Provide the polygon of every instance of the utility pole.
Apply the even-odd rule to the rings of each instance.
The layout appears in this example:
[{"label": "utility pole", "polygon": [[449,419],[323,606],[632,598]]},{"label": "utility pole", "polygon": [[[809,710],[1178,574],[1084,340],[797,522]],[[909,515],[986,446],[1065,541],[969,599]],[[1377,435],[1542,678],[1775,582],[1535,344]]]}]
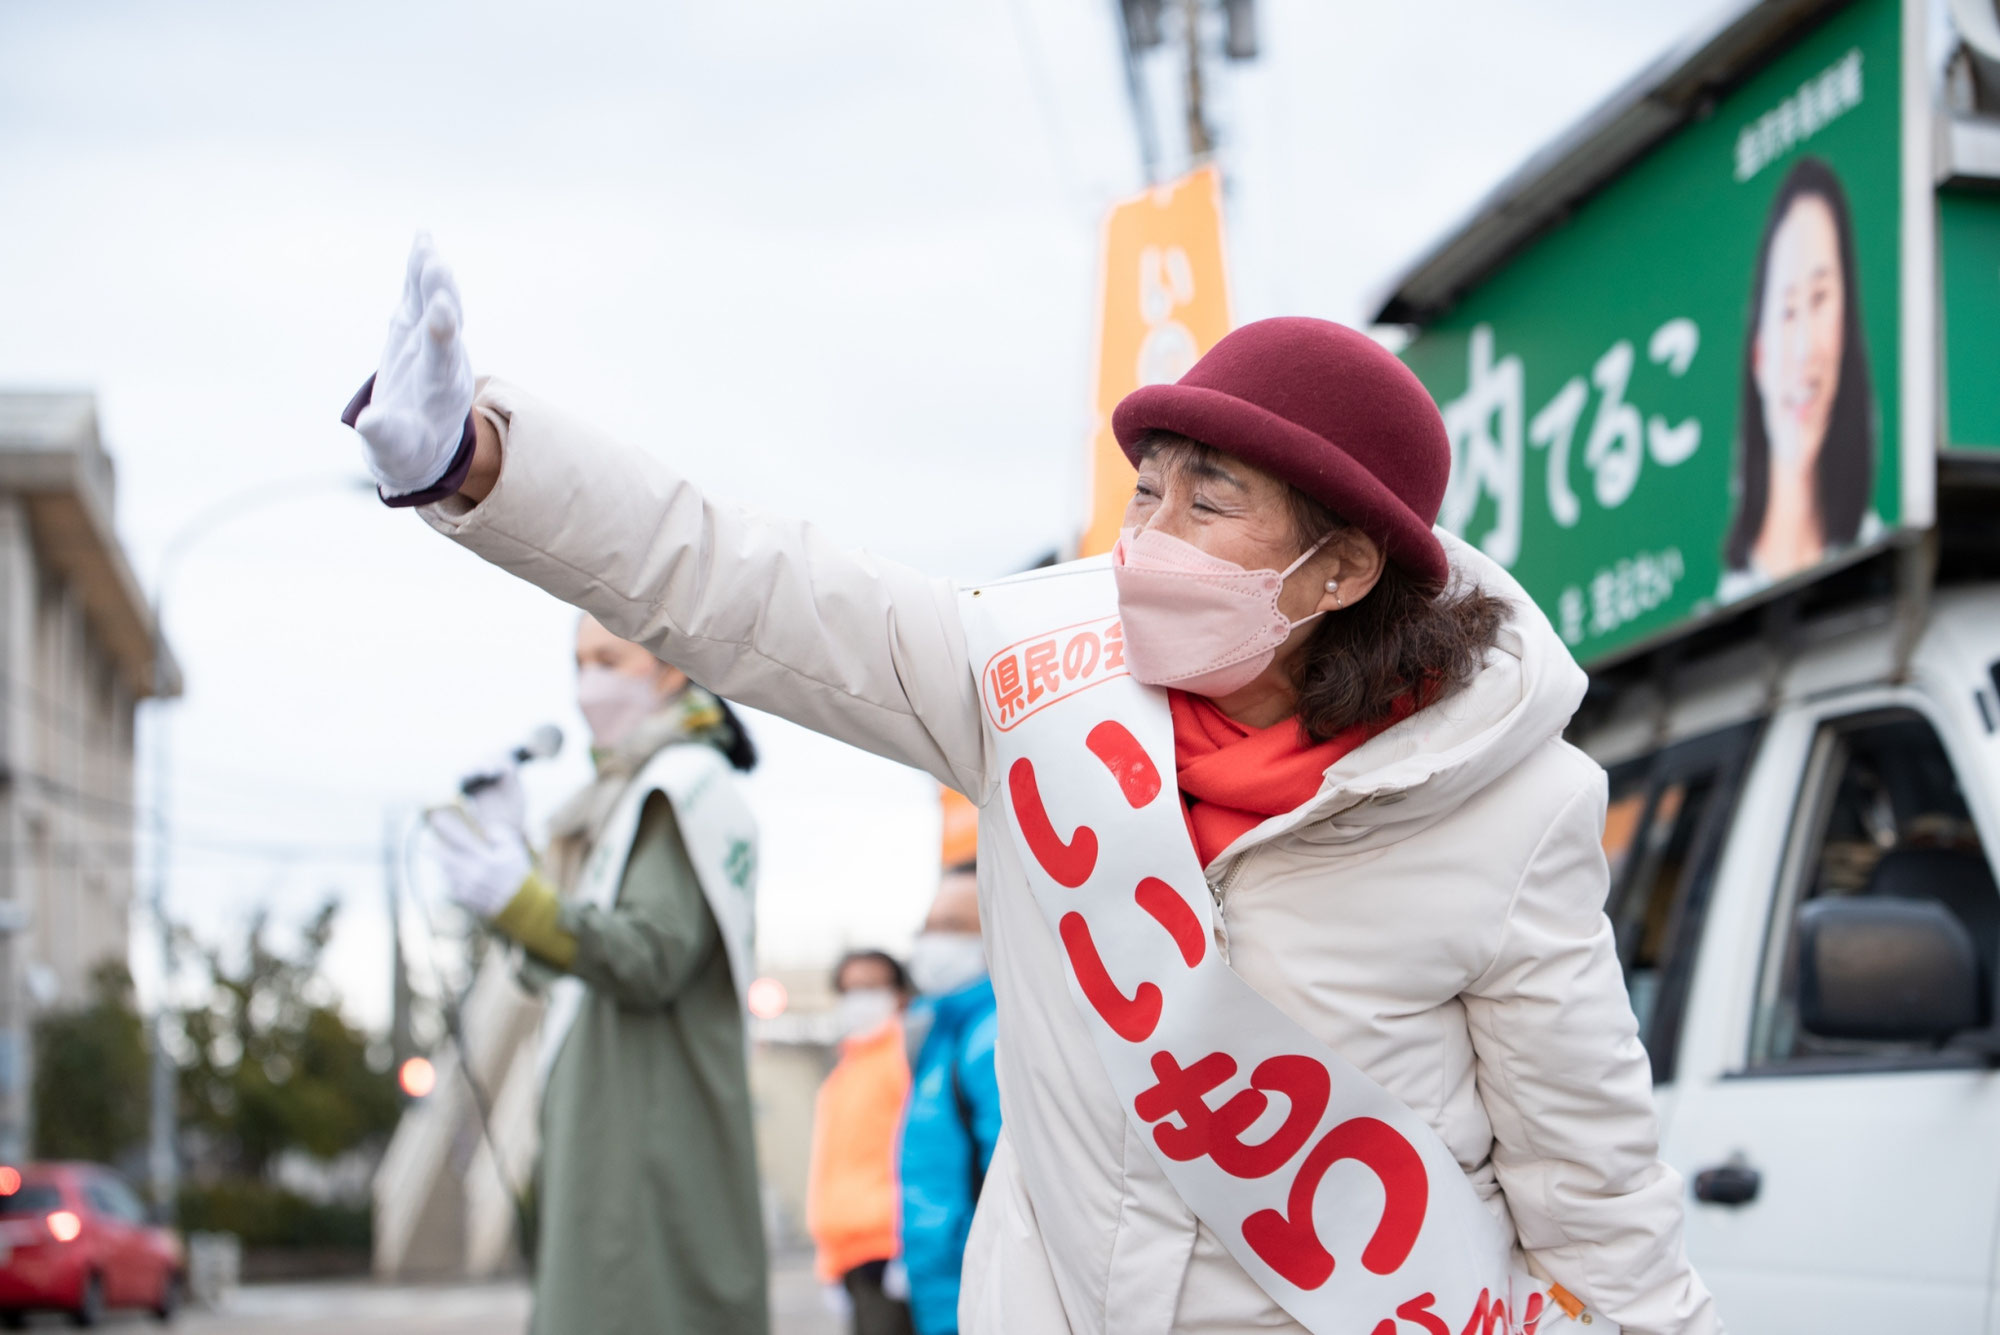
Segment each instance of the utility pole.
[{"label": "utility pole", "polygon": [[1159,154],[1150,99],[1147,94],[1139,59],[1142,52],[1159,43],[1159,0],[1111,0],[1119,21],[1120,48],[1129,104],[1133,118],[1145,186],[1151,187],[1160,180]]},{"label": "utility pole", "polygon": [[[1222,54],[1232,63],[1256,60],[1260,54],[1256,17],[1256,0],[1178,0],[1183,53],[1182,87],[1189,167],[1198,167],[1213,158],[1217,143],[1207,115],[1203,20],[1209,10],[1220,13]],[[1118,17],[1124,77],[1146,184],[1151,185],[1160,180],[1160,152],[1142,57],[1166,43],[1169,28],[1165,20],[1168,0],[1112,0]]]},{"label": "utility pole", "polygon": [[1185,98],[1186,126],[1190,166],[1200,166],[1213,155],[1214,147],[1212,135],[1205,117],[1200,20],[1201,0],[1182,0],[1186,68],[1185,75]]},{"label": "utility pole", "polygon": [[402,933],[402,818],[397,808],[389,807],[384,810],[382,845],[383,871],[390,925],[392,1003],[389,1035],[393,1069],[400,1072],[404,1062],[416,1052],[411,1030],[412,991],[406,963]]},{"label": "utility pole", "polygon": [[[176,1217],[178,1184],[177,1125],[177,1068],[165,1041],[175,968],[175,951],[167,904],[171,857],[167,795],[169,787],[167,732],[169,718],[167,702],[172,688],[164,619],[165,561],[160,585],[156,587],[153,610],[153,673],[154,677],[152,757],[152,870],[150,902],[160,957],[160,991],[149,1018],[150,1069],[148,1159],[148,1186],[156,1219],[169,1222]],[[168,559],[177,550],[170,545]]]}]

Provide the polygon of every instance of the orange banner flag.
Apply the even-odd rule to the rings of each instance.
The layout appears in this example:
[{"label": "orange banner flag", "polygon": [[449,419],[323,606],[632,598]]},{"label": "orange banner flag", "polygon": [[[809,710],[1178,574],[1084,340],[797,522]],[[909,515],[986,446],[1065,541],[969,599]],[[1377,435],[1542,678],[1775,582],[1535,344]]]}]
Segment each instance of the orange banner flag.
[{"label": "orange banner flag", "polygon": [[1091,459],[1091,512],[1079,552],[1086,557],[1108,551],[1115,543],[1133,483],[1133,470],[1112,436],[1111,413],[1126,395],[1143,385],[1175,381],[1230,328],[1219,170],[1209,165],[1113,206],[1105,222]]}]

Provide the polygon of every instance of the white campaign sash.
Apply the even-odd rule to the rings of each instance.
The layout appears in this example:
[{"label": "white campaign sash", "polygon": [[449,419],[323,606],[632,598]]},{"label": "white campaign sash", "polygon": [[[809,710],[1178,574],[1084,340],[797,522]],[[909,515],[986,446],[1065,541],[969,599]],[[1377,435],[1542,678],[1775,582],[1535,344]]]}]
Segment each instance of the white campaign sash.
[{"label": "white campaign sash", "polygon": [[[574,894],[581,901],[607,909],[615,903],[646,799],[657,790],[669,800],[700,888],[716,920],[741,1005],[752,980],[757,826],[725,759],[707,743],[674,743],[660,750],[625,788],[590,850]],[[542,1024],[537,1060],[537,1075],[544,1083],[585,1000],[587,985],[567,974],[552,984]]]},{"label": "white campaign sash", "polygon": [[[1043,570],[962,593],[961,611],[1001,783],[983,812],[993,833],[1013,841],[1039,907],[1066,954],[1068,991],[1091,1033],[1124,1112],[1179,1195],[1269,1295],[1315,1335],[1449,1335],[1568,1330],[1575,1301],[1515,1266],[1511,1236],[1475,1192],[1450,1151],[1420,1116],[1292,1020],[1240,978],[1218,953],[1208,887],[1178,800],[1171,717],[1164,692],[1135,682],[1125,667],[1112,575],[1101,559]],[[1596,1317],[1591,1334],[1616,1328]]]}]

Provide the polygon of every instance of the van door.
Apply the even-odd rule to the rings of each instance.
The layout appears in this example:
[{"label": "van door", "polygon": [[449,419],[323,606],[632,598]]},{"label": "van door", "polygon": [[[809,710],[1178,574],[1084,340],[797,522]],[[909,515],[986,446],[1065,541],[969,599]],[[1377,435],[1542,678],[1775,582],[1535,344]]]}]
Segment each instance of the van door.
[{"label": "van door", "polygon": [[1756,720],[1689,740],[1611,768],[1604,845],[1611,874],[1606,908],[1627,990],[1652,1067],[1656,1096],[1664,1111],[1670,1104],[1680,1036],[1721,846],[1737,802],[1743,772],[1762,724]]},{"label": "van door", "polygon": [[1984,1330],[2000,1181],[2000,1077],[1973,1043],[1826,1039],[1801,1024],[1797,939],[1801,908],[1829,898],[1931,900],[1956,917],[1970,935],[1982,981],[1981,1023],[1990,1025],[2000,924],[1991,795],[1978,790],[1982,775],[1957,763],[1927,703],[1909,691],[1884,691],[1787,713],[1774,722],[1754,767],[1718,881],[1664,1154],[1689,1179],[1688,1251],[1736,1330]]}]

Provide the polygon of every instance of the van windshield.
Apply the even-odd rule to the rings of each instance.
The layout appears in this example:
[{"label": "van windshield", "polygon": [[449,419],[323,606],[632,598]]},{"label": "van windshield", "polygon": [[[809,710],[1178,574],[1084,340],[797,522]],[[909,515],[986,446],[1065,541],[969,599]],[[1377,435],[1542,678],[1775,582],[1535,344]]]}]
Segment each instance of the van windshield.
[{"label": "van windshield", "polygon": [[24,1185],[11,1194],[0,1196],[0,1218],[14,1218],[39,1215],[63,1208],[60,1193],[54,1185],[29,1183]]}]

